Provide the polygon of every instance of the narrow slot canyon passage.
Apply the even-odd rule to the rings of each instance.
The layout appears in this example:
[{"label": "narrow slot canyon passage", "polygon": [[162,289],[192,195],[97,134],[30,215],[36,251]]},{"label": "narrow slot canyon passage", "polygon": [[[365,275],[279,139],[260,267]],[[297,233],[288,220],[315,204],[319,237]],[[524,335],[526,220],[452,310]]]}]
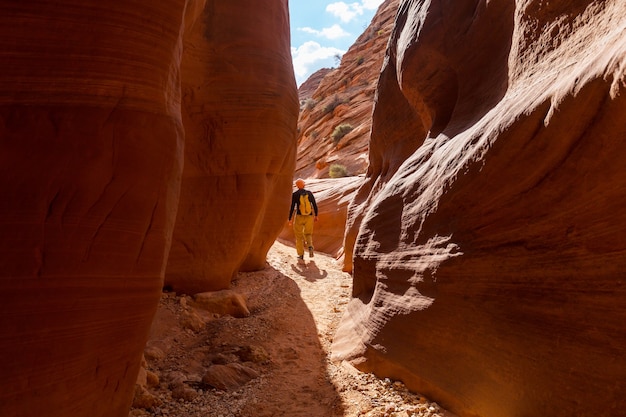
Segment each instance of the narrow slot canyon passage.
[{"label": "narrow slot canyon passage", "polygon": [[[267,255],[267,268],[257,272],[239,273],[230,289],[245,297],[250,314],[246,317],[236,318],[230,315],[203,316],[203,324],[196,327],[189,325],[189,318],[200,312],[191,306],[191,298],[182,294],[164,293],[146,351],[147,371],[158,378],[158,385],[150,389],[159,400],[149,408],[131,408],[130,416],[242,417],[297,416],[321,417],[336,416],[414,416],[449,417],[453,415],[419,395],[408,392],[400,382],[380,379],[357,370],[347,363],[335,363],[330,360],[330,348],[335,330],[350,299],[352,276],[343,272],[335,259],[318,251],[312,259],[305,255],[305,264],[298,264],[294,248],[277,240]],[[215,369],[216,364],[229,366],[234,371],[248,370],[246,378],[238,374],[219,374],[217,378],[224,386],[219,389],[206,382],[206,369]],[[177,387],[176,379],[185,381]]]}]

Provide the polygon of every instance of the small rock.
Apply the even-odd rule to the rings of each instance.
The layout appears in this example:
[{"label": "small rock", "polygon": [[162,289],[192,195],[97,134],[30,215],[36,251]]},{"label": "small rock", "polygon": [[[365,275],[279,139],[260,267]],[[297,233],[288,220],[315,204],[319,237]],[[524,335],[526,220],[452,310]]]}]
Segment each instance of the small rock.
[{"label": "small rock", "polygon": [[128,417],[147,417],[151,415],[149,413],[142,409],[132,409],[129,413]]},{"label": "small rock", "polygon": [[231,353],[218,353],[211,356],[210,361],[214,364],[219,364],[224,365],[230,363],[237,362],[239,359],[239,357]]},{"label": "small rock", "polygon": [[187,376],[183,373],[179,371],[172,371],[174,372],[170,372],[167,376],[167,380],[169,381],[168,386],[171,390],[174,390],[180,386],[184,385],[184,383],[187,379]]},{"label": "small rock", "polygon": [[197,332],[201,330],[205,327],[205,320],[194,310],[189,311],[185,311],[181,320],[181,326],[186,329],[193,330],[191,331]]},{"label": "small rock", "polygon": [[199,293],[194,296],[194,305],[198,308],[200,308],[210,312],[225,315],[230,315],[237,318],[241,318],[250,316],[250,312],[247,306],[247,302],[244,296],[232,290],[224,290],[220,291]]},{"label": "small rock", "polygon": [[154,387],[158,386],[160,382],[159,377],[157,374],[151,371],[147,370],[146,373],[146,383],[148,387]]},{"label": "small rock", "polygon": [[144,361],[142,361],[136,380],[136,384],[144,386],[148,385],[147,384],[147,374],[148,372],[145,367],[146,366]]},{"label": "small rock", "polygon": [[395,381],[394,383],[393,381],[393,387],[396,389],[403,389],[404,387],[404,386],[403,382],[399,381]]},{"label": "small rock", "polygon": [[140,385],[135,385],[135,393],[132,406],[135,408],[148,409],[152,408],[161,404],[161,401],[144,387]]},{"label": "small rock", "polygon": [[165,353],[159,348],[155,346],[149,346],[144,349],[144,357],[148,360],[160,360],[164,358],[165,358]]},{"label": "small rock", "polygon": [[214,365],[209,368],[202,379],[202,382],[218,389],[231,391],[239,388],[251,380],[261,376],[258,372],[251,368],[237,363],[232,363],[225,365]]},{"label": "small rock", "polygon": [[181,385],[177,387],[172,391],[172,397],[175,399],[187,401],[191,401],[199,395],[197,391],[190,387],[185,385]]},{"label": "small rock", "polygon": [[268,353],[263,347],[259,346],[245,346],[240,350],[239,355],[242,361],[246,362],[263,363],[267,362],[270,358]]}]

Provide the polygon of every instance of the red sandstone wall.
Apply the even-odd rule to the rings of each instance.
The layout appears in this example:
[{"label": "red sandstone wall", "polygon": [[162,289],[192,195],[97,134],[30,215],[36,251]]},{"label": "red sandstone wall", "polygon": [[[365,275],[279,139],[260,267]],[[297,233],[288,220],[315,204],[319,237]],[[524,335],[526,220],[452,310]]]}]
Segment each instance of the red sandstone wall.
[{"label": "red sandstone wall", "polygon": [[254,270],[265,267],[265,256],[284,223],[284,213],[288,211],[292,178],[295,161],[295,134],[298,110],[298,102],[290,52],[287,0],[266,1],[261,12],[255,0],[233,3],[214,0],[207,1],[201,17],[185,34],[183,69],[183,118],[186,132],[185,163],[179,209],[165,281],[175,291],[191,293],[228,288],[231,279],[238,270]]},{"label": "red sandstone wall", "polygon": [[626,406],[626,349],[624,271],[626,267],[626,168],[626,104],[624,82],[626,7],[621,1],[522,1],[510,2],[402,1],[379,85],[372,130],[369,175],[350,206],[346,239],[346,265],[354,271],[354,296],[334,343],[335,359],[349,358],[363,369],[401,380],[462,416],[500,417],[621,415]]},{"label": "red sandstone wall", "polygon": [[[247,2],[236,10],[215,2],[167,0],[154,3],[64,0],[53,2],[0,2],[0,216],[0,278],[4,295],[0,308],[0,412],[1,416],[92,417],[127,417],[142,352],[161,291],[178,206],[183,160],[187,164],[181,219],[191,216],[189,197],[211,200],[198,203],[198,216],[212,216],[206,233],[231,245],[207,254],[222,271],[257,267],[283,223],[289,195],[294,155],[288,139],[295,126],[296,93],[288,56],[286,1],[266,2],[264,9]],[[209,182],[215,193],[193,192],[195,176],[206,178],[208,171],[214,175]],[[185,130],[192,137],[185,157],[183,146]],[[211,43],[193,43],[194,36],[210,36]],[[199,145],[202,140],[217,153],[209,153]],[[237,207],[254,202],[254,209],[245,211]],[[232,260],[228,267],[222,266],[224,257]],[[181,115],[181,76],[184,96]],[[279,137],[267,142],[265,134]],[[210,50],[214,56],[197,56]]]},{"label": "red sandstone wall", "polygon": [[176,210],[182,161],[183,132],[180,114],[179,73],[183,1],[166,1],[153,4],[66,0],[54,2],[5,2],[0,5],[1,50],[0,85],[0,275],[3,297],[0,309],[0,416],[126,416],[130,405],[139,362],[159,296]]}]

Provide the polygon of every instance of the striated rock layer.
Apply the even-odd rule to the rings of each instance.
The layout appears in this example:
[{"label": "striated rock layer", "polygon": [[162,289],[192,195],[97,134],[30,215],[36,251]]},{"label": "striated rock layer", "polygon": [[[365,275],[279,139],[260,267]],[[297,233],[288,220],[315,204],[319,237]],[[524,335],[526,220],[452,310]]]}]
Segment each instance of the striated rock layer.
[{"label": "striated rock layer", "polygon": [[284,212],[288,211],[295,160],[295,134],[298,111],[298,100],[290,52],[287,0],[275,0],[264,4],[262,13],[254,0],[233,3],[214,0],[206,2],[201,17],[185,33],[185,51],[182,68],[183,112],[186,137],[185,146],[185,164],[178,215],[165,280],[166,285],[179,292],[193,293],[228,288],[232,277],[239,270],[253,270],[265,267],[265,256],[285,222]]},{"label": "striated rock layer", "polygon": [[[368,161],[368,143],[377,82],[385,54],[385,50],[398,8],[399,0],[384,0],[367,28],[343,56],[339,68],[320,71],[312,75],[300,88],[302,104],[298,124],[298,149],[296,165],[296,177],[309,178],[329,178],[329,167],[335,164],[345,167],[348,175],[354,176],[366,173]],[[344,137],[333,136],[335,129],[341,125],[349,125],[352,129]],[[321,71],[325,74],[313,94],[309,93],[311,84],[316,83]]]},{"label": "striated rock layer", "polygon": [[324,77],[330,72],[334,70],[333,68],[321,68],[312,74],[306,81],[302,83],[298,89],[298,96],[300,103],[301,109],[313,95],[319,86]]},{"label": "striated rock layer", "polygon": [[346,237],[346,268],[354,270],[354,297],[334,341],[335,359],[349,358],[363,369],[401,380],[462,416],[620,416],[626,406],[626,320],[624,271],[626,267],[626,103],[624,72],[626,61],[626,5],[620,1],[482,1],[404,0],[401,4],[380,81],[374,113],[367,178],[349,207]]},{"label": "striated rock layer", "polygon": [[[183,160],[183,118],[192,120],[193,101],[186,97],[186,116],[181,115],[181,62],[183,55],[183,30],[192,30],[195,20],[207,19],[220,26],[213,14],[217,9],[226,21],[234,16],[215,5],[215,11],[203,3],[168,0],[155,3],[63,0],[52,2],[3,2],[0,7],[2,65],[0,69],[0,272],[3,294],[0,310],[0,416],[95,417],[127,417],[141,356],[161,291],[177,211]],[[244,242],[247,252],[232,263],[257,265],[264,248],[278,232],[285,216],[276,219],[264,209],[280,188],[281,159],[293,159],[293,153],[281,142],[264,143],[268,148],[282,147],[281,152],[264,150],[259,158],[249,156],[262,145],[239,141],[228,150],[235,154],[204,161],[232,174],[231,159],[240,162],[243,153],[252,169],[240,172],[246,180],[234,177],[213,183],[221,191],[212,196],[227,201],[227,188],[238,188],[238,192],[262,207],[249,210],[241,222],[255,238]],[[262,57],[268,50],[259,49],[257,65],[239,63],[240,76],[229,76],[218,67],[234,64],[216,52],[215,79],[200,76],[185,83],[187,96],[194,82],[209,82],[223,94],[231,86],[232,97],[223,97],[227,103],[247,89],[258,89],[258,78],[271,85],[273,79],[289,76],[289,71],[279,72]],[[256,42],[270,31],[281,46],[289,43],[267,27],[279,15],[286,20],[286,1],[278,1],[253,10],[257,19],[238,29]],[[255,96],[240,97],[240,106],[254,107],[256,117],[274,118],[277,110],[271,105],[265,114],[258,111]],[[206,130],[222,131],[232,107],[226,106],[224,113],[214,112],[215,124],[206,123]],[[284,196],[271,203],[288,205],[291,176],[283,181]],[[183,72],[189,78],[194,70],[186,57]],[[250,16],[253,12],[247,2],[237,13]],[[247,53],[228,43],[232,55]],[[222,235],[230,240],[229,229],[221,224]],[[237,129],[238,136],[250,135],[250,130]],[[256,226],[263,218],[269,219],[267,227]],[[197,132],[198,126],[190,123],[189,132]],[[242,24],[242,16],[237,16],[233,26]],[[256,173],[263,181],[247,180]],[[289,130],[287,117],[281,136]],[[212,147],[224,147],[223,143],[214,141]],[[222,37],[222,30],[210,34]]]},{"label": "striated rock layer", "polygon": [[3,62],[0,71],[0,270],[3,295],[0,312],[0,416],[127,416],[147,333],[160,296],[166,257],[176,212],[182,161],[183,130],[180,113],[179,74],[183,1],[167,1],[150,4],[64,0],[60,2],[4,2],[0,9],[2,33],[0,40]]}]

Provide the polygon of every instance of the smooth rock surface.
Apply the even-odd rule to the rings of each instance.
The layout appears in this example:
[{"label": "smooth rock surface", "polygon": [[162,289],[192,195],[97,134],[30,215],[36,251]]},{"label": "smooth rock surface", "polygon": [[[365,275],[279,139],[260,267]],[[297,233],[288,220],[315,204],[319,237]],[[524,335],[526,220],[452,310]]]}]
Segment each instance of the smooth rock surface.
[{"label": "smooth rock surface", "polygon": [[[219,272],[211,286],[227,286],[234,270],[263,266],[265,253],[282,227],[288,204],[295,155],[296,93],[289,55],[287,1],[237,3],[167,0],[155,3],[65,0],[30,2],[3,2],[0,7],[2,65],[0,71],[0,274],[4,296],[0,309],[0,416],[95,417],[126,417],[133,398],[142,353],[161,292],[177,213],[184,162],[186,166],[176,250],[172,259],[176,262],[182,241]],[[214,246],[193,242],[195,232]],[[195,274],[205,286],[209,275]],[[208,261],[207,250],[215,251]]]},{"label": "smooth rock surface", "polygon": [[182,65],[183,119],[186,133],[184,170],[179,208],[165,280],[167,286],[175,291],[191,294],[228,288],[235,272],[264,268],[266,254],[284,224],[284,212],[288,210],[296,147],[295,136],[298,111],[298,100],[289,46],[289,21],[287,0],[268,1],[261,7],[253,0],[235,2],[206,1],[199,20],[185,32],[184,53]]},{"label": "smooth rock surface", "polygon": [[349,359],[363,370],[398,379],[461,416],[500,417],[621,415],[626,407],[626,300],[626,232],[626,97],[624,89],[626,6],[622,1],[424,1],[402,0],[378,89],[378,100],[374,111],[368,176],[349,208],[346,242],[346,265],[354,274],[353,297],[334,342],[334,359]]},{"label": "smooth rock surface", "polygon": [[183,130],[180,112],[179,72],[184,2],[167,0],[157,4],[62,0],[53,2],[3,2],[0,6],[2,64],[0,70],[0,275],[3,295],[0,312],[0,416],[60,416],[121,417],[128,413],[148,329],[158,303],[176,213],[182,164]]}]

